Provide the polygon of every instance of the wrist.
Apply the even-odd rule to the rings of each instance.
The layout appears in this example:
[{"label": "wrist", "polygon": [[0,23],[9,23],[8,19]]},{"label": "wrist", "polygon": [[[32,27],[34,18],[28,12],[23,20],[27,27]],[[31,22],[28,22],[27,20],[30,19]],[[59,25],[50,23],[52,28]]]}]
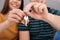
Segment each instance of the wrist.
[{"label": "wrist", "polygon": [[44,21],[49,22],[51,22],[55,20],[52,18],[55,18],[53,14],[49,13],[48,14],[47,16],[46,14]]},{"label": "wrist", "polygon": [[8,20],[4,21],[9,24],[12,24],[13,22]]}]

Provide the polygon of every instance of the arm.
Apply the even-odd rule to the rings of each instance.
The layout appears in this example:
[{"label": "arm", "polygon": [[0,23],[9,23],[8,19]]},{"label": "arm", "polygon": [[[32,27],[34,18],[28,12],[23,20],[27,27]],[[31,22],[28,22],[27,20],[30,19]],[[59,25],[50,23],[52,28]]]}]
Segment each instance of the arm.
[{"label": "arm", "polygon": [[[9,12],[5,21],[0,23],[0,32],[1,32],[8,27],[13,23],[16,22],[17,23],[23,19],[21,18],[25,18],[22,16],[25,16],[24,12],[19,9],[14,9],[10,11]],[[19,12],[16,12],[17,11]]]},{"label": "arm", "polygon": [[29,28],[31,28],[29,26],[25,26],[24,23],[18,23],[18,27],[19,33],[19,40],[30,40]]},{"label": "arm", "polygon": [[4,21],[3,23],[0,23],[0,33],[2,31],[10,25],[12,24],[8,21]]},{"label": "arm", "polygon": [[29,31],[19,31],[19,40],[30,40]]},{"label": "arm", "polygon": [[49,13],[45,20],[47,22],[51,25],[53,25],[51,26],[58,30],[60,30],[60,16],[54,15]]},{"label": "arm", "polygon": [[[60,21],[60,16],[57,16],[57,15],[52,15],[52,14],[48,13],[47,6],[45,4],[41,4],[41,3],[39,4],[39,3],[38,4],[36,3],[35,5],[33,5],[33,7],[34,9],[31,10],[35,10],[34,13],[31,14],[31,12],[28,11],[31,9],[32,6],[32,4],[28,4],[27,7],[26,6],[24,12],[26,12],[26,14],[35,19],[42,20],[47,22],[52,25],[53,28],[54,27],[55,29],[60,30],[60,22],[59,22]],[[29,8],[28,10],[27,7]],[[34,6],[36,7],[34,8]],[[36,11],[37,10],[37,11]],[[38,11],[39,10],[39,11]],[[35,13],[36,12],[36,13]]]}]

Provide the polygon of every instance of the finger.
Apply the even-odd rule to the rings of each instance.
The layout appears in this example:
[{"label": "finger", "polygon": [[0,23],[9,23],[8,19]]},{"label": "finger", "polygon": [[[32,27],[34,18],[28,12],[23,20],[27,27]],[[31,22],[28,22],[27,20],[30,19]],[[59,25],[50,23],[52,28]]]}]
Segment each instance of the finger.
[{"label": "finger", "polygon": [[16,22],[19,23],[20,21],[14,18],[10,18],[12,22]]},{"label": "finger", "polygon": [[48,12],[47,8],[45,4],[41,4],[43,5],[39,7],[39,12],[41,13],[46,12],[44,13]]},{"label": "finger", "polygon": [[25,16],[21,13],[15,13],[15,15],[17,15],[19,17],[23,18]]},{"label": "finger", "polygon": [[39,5],[40,7],[41,3],[36,3],[34,6],[34,11],[37,13],[39,13]]},{"label": "finger", "polygon": [[14,18],[21,21],[23,19],[17,15],[13,15],[13,16],[10,17],[13,18]]},{"label": "finger", "polygon": [[22,10],[18,9],[17,8],[17,13],[16,14],[22,17],[24,17],[26,15]]},{"label": "finger", "polygon": [[30,16],[34,15],[30,12],[26,11],[27,12],[23,12],[29,16]]},{"label": "finger", "polygon": [[22,18],[23,17],[25,16],[25,13],[19,9],[16,9],[17,12],[13,13],[15,14]]},{"label": "finger", "polygon": [[24,8],[24,13],[28,15],[28,16],[32,16],[33,14],[30,13],[32,12],[29,12],[31,8],[32,8],[35,3],[36,2],[33,2],[29,4]]},{"label": "finger", "polygon": [[[18,17],[20,17],[22,20],[24,16],[26,15],[20,10],[19,9],[16,9],[17,12],[12,11],[9,13],[9,16],[13,17],[14,16],[14,17],[17,17],[19,19]],[[17,16],[19,16],[17,17]]]},{"label": "finger", "polygon": [[28,4],[24,9],[24,12],[31,10],[31,7],[36,3],[32,3]]},{"label": "finger", "polygon": [[25,16],[26,15],[23,11],[19,10],[20,15]]},{"label": "finger", "polygon": [[39,13],[42,13],[44,8],[42,4],[40,7],[39,5]]},{"label": "finger", "polygon": [[44,7],[43,11],[48,12],[47,6],[46,5],[42,6]]}]

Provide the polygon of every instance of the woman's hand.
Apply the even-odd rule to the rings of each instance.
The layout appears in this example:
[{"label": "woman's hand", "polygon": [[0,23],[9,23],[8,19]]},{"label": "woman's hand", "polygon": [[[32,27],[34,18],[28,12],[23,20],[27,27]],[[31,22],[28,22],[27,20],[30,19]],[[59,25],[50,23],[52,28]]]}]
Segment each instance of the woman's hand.
[{"label": "woman's hand", "polygon": [[[43,19],[47,18],[48,14],[48,11],[46,5],[41,3],[33,2],[31,3],[30,3],[24,8],[24,12],[29,16],[36,19],[41,20],[45,20]],[[32,12],[28,12],[31,10],[32,8]]]},{"label": "woman's hand", "polygon": [[25,15],[24,12],[19,9],[14,9],[10,11],[9,11],[7,19],[9,22],[17,22],[17,23],[21,21],[23,20],[21,19],[23,19]]},{"label": "woman's hand", "polygon": [[1,28],[0,26],[0,32],[1,32],[5,29],[11,25],[13,24],[11,23],[17,22],[17,23],[23,20],[24,16],[25,16],[24,12],[19,9],[14,9],[10,11],[9,12],[6,17],[6,20],[4,22],[0,23]]}]

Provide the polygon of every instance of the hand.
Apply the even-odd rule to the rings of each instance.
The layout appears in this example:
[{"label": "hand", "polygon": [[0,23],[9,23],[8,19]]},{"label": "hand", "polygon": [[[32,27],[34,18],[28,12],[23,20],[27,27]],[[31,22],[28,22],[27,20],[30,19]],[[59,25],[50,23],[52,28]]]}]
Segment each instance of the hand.
[{"label": "hand", "polygon": [[[24,8],[24,12],[29,16],[35,19],[41,20],[45,20],[43,19],[47,18],[48,15],[48,11],[46,5],[41,3],[33,2],[29,4]],[[32,10],[34,11],[30,12],[28,11],[32,9]]]},{"label": "hand", "polygon": [[7,17],[7,21],[12,22],[17,22],[17,23],[21,21],[23,20],[21,19],[23,19],[25,15],[24,12],[19,9],[14,9],[10,11],[9,12]]},{"label": "hand", "polygon": [[47,1],[45,0],[29,0],[32,2],[44,3]]}]

